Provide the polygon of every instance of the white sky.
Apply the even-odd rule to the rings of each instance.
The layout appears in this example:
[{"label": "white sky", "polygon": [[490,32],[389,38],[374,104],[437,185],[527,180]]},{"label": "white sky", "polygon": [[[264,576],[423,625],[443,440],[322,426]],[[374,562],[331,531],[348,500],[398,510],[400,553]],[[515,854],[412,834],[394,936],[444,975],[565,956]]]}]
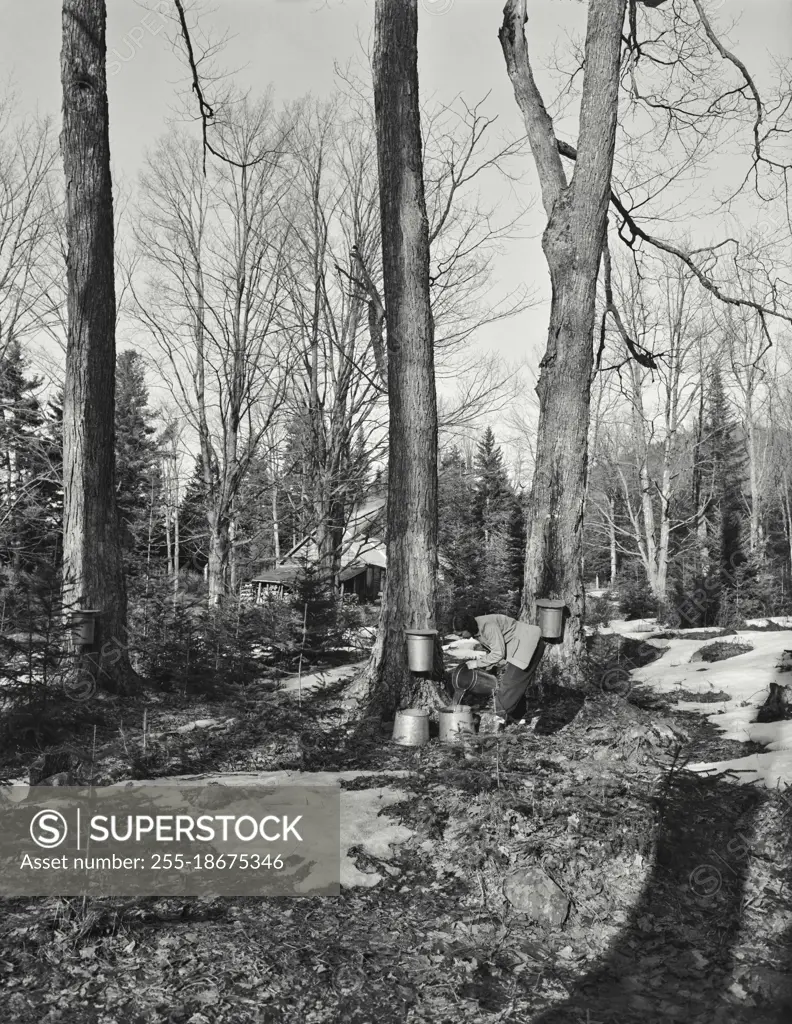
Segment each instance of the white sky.
[{"label": "white sky", "polygon": [[[333,87],[334,63],[345,64],[356,56],[361,62],[372,31],[373,0],[217,0],[203,23],[232,37],[221,58],[225,67],[242,69],[236,80],[257,92],[273,82],[278,96],[285,100],[312,92],[321,96]],[[165,131],[186,83],[185,68],[171,50],[161,18],[145,8],[170,9],[171,0],[108,0],[108,56],[112,154],[115,180],[132,188],[147,148]],[[503,10],[500,0],[419,0],[420,83],[423,101],[433,97],[448,102],[458,95],[473,103],[490,93],[486,108],[504,131],[522,135],[522,125],[504,65],[497,34]],[[53,0],[0,0],[0,76],[9,78],[20,100],[20,110],[52,114],[57,122],[60,111],[60,4]],[[545,301],[516,318],[485,329],[476,341],[483,351],[497,351],[510,361],[527,361],[534,372],[544,347],[547,321],[548,278],[539,242],[542,222],[533,167],[526,158],[524,179],[513,186],[515,203],[532,207],[520,236],[505,243],[495,265],[498,295],[529,279]],[[759,76],[770,66],[769,54],[789,58],[792,47],[792,4],[787,0],[711,0],[720,26],[738,22],[729,38],[735,50]],[[565,33],[585,26],[586,5],[576,0],[529,0],[529,40],[541,87],[547,80],[541,69],[555,46],[563,46]],[[493,197],[508,196],[507,186],[492,181]],[[574,140],[574,125],[562,126],[564,136]],[[724,167],[713,168],[708,180],[716,182]]]}]

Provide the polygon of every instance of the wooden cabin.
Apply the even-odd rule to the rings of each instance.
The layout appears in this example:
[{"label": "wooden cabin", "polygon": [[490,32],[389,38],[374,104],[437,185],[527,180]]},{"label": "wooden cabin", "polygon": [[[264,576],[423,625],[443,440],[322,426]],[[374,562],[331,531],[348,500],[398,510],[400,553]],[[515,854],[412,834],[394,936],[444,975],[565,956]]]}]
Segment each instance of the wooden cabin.
[{"label": "wooden cabin", "polygon": [[[343,538],[341,558],[341,568],[336,581],[341,595],[356,597],[360,603],[378,602],[383,589],[386,569],[385,546],[381,539],[385,498],[377,498],[366,502],[353,512]],[[288,600],[294,591],[302,566],[316,562],[318,554],[313,536],[307,536],[298,543],[272,568],[260,573],[242,588],[242,598],[260,603],[268,599]]]}]

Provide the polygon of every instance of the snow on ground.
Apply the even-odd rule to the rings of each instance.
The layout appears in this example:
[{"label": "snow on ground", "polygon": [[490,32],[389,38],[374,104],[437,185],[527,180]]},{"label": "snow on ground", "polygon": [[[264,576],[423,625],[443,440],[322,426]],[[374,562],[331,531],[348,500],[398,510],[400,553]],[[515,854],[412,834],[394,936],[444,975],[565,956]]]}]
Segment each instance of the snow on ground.
[{"label": "snow on ground", "polygon": [[592,629],[592,632],[599,632],[605,634],[617,633],[629,638],[642,639],[649,634],[660,629],[656,619],[649,619],[623,620],[612,619],[606,627],[600,626]]},{"label": "snow on ground", "polygon": [[[390,787],[377,786],[369,789],[340,791],[340,881],[342,888],[372,887],[382,880],[382,874],[360,870],[349,852],[352,848],[360,847],[371,856],[387,864],[393,858],[393,847],[404,842],[414,834],[412,830],[381,814],[382,810],[407,798],[407,792]],[[362,770],[331,772],[306,772],[283,770],[268,772],[240,772],[162,777],[149,780],[124,781],[113,784],[114,787],[193,785],[198,789],[212,784],[229,787],[259,785],[320,787],[337,785],[340,780],[351,780],[361,777],[376,777],[382,773]],[[327,874],[333,865],[312,864],[304,885],[306,892],[333,882]],[[7,784],[11,790],[6,796],[12,800],[23,799],[29,787],[27,781],[15,780]],[[405,777],[410,774],[407,770],[388,771],[389,776]]]},{"label": "snow on ground", "polygon": [[[383,877],[379,873],[361,871],[348,851],[355,847],[362,847],[369,855],[387,863],[393,856],[393,846],[404,842],[413,835],[413,831],[387,817],[379,816],[382,810],[407,798],[407,792],[389,787],[377,787],[363,790],[341,790],[340,796],[341,866],[340,885],[344,888],[375,886]],[[127,787],[139,784],[151,785],[195,784],[197,788],[213,784],[229,787],[266,784],[273,786],[334,786],[341,780],[350,780],[362,777],[375,777],[380,773],[362,770],[339,772],[306,772],[282,770],[269,772],[217,773],[159,778],[142,783],[128,782],[115,783],[116,787]],[[319,888],[333,880],[325,875],[328,865],[314,864],[305,882],[307,889]],[[388,774],[405,777],[409,771],[395,771]]]},{"label": "snow on ground", "polygon": [[[656,618],[644,618],[646,619],[625,620],[611,619],[607,627],[590,628],[591,633],[597,631],[604,634],[617,633],[629,638],[642,639],[654,632],[665,632],[667,628],[660,625]],[[771,622],[781,626],[792,626],[792,616],[776,616],[778,617],[753,619],[746,620],[746,626],[764,626]],[[719,633],[722,627],[712,626],[710,627],[698,627],[689,631],[699,633]],[[676,632],[688,632],[685,630],[672,630]]]},{"label": "snow on ground", "polygon": [[352,677],[368,663],[365,661],[360,661],[326,669],[301,675],[301,677],[297,675],[289,677],[281,681],[281,689],[287,692],[304,692],[321,688],[326,685],[336,682],[345,677]]},{"label": "snow on ground", "polygon": [[[755,721],[757,710],[765,701],[772,681],[783,685],[791,680],[789,675],[778,671],[783,651],[792,649],[792,629],[765,633],[741,631],[718,639],[723,641],[751,645],[753,650],[721,662],[691,662],[692,654],[712,641],[682,638],[662,641],[666,650],[658,660],[633,672],[632,677],[636,683],[645,683],[659,693],[670,693],[680,688],[693,693],[726,692],[732,699],[720,702],[678,702],[675,709],[705,714],[712,724],[722,730],[726,739],[763,744],[767,748],[765,752],[718,763],[688,765],[689,769],[708,774],[728,770],[735,772],[737,781],[760,781],[770,788],[792,786],[792,720],[762,724]],[[625,629],[622,635],[635,635],[635,629]],[[780,624],[792,623],[791,619],[775,620]],[[756,620],[755,624],[764,624],[767,620]],[[637,623],[631,622],[622,625],[633,627]]]}]

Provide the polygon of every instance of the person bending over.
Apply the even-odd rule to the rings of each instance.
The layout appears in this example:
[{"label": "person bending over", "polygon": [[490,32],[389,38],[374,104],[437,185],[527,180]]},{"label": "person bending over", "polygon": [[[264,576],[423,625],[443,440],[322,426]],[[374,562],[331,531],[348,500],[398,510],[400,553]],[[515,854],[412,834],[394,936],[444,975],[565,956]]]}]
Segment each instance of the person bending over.
[{"label": "person bending over", "polygon": [[[487,649],[487,653],[477,656],[466,663],[467,672],[458,670],[455,674],[454,704],[459,703],[466,693],[495,693],[495,713],[504,723],[517,717],[515,713],[521,704],[543,654],[545,645],[539,627],[499,614],[474,615],[468,612],[455,618],[455,633],[462,638],[473,638]],[[504,663],[505,669],[498,680],[492,675],[479,676],[478,670],[486,671]]]}]

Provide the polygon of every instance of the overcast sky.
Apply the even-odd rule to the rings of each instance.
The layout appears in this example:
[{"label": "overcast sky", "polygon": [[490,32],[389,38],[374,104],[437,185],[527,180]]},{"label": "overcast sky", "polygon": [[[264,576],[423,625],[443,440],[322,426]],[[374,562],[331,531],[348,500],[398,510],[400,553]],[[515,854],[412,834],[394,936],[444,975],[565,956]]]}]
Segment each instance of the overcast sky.
[{"label": "overcast sky", "polygon": [[[372,28],[373,0],[216,0],[205,24],[232,36],[222,58],[225,65],[239,70],[239,83],[260,91],[272,82],[280,99],[291,99],[310,92],[321,96],[333,87],[334,65],[358,58],[362,68]],[[112,152],[115,178],[132,187],[147,149],[166,128],[186,82],[185,69],[169,45],[163,18],[147,9],[171,10],[171,0],[108,0],[108,56]],[[460,93],[470,103],[490,94],[486,108],[504,130],[521,135],[521,122],[504,66],[497,35],[503,6],[498,0],[418,0],[421,97],[450,101]],[[59,116],[60,4],[53,0],[0,0],[0,70],[14,84],[21,108]],[[789,58],[792,41],[792,4],[785,0],[711,0],[720,25],[737,23],[728,38],[742,59],[761,76],[769,66],[769,54]],[[533,168],[526,158],[523,180],[514,187],[514,205],[535,206],[520,237],[505,244],[497,263],[497,290],[503,291],[529,278],[547,300],[547,275],[538,239],[542,223]],[[563,46],[565,34],[583,27],[587,6],[575,0],[529,0],[530,44],[538,69],[549,60],[553,46]],[[492,327],[478,340],[483,350],[495,349],[511,360],[528,357],[534,368],[544,344],[547,319],[547,302],[513,320]],[[492,182],[493,195],[507,187]]]}]

